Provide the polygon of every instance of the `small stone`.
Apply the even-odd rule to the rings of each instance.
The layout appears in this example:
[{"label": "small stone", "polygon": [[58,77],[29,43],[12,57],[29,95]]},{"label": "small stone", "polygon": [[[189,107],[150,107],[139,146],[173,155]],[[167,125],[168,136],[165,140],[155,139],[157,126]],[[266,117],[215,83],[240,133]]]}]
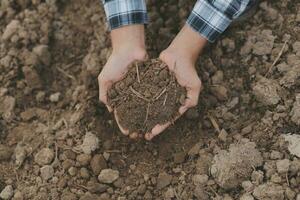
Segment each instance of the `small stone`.
[{"label": "small stone", "polygon": [[108,185],[102,184],[95,182],[89,181],[87,185],[88,190],[92,193],[102,193],[106,191],[109,187]]},{"label": "small stone", "polygon": [[268,199],[284,200],[284,191],[282,187],[282,186],[271,183],[266,183],[268,184],[264,184],[260,185],[254,189],[253,194],[254,197],[260,200]]},{"label": "small stone", "polygon": [[36,54],[43,64],[48,65],[50,64],[50,58],[51,56],[49,52],[48,47],[47,45],[39,45],[33,48],[33,52]]},{"label": "small stone", "polygon": [[288,134],[283,136],[285,140],[286,141],[290,144],[288,144],[288,149],[291,154],[296,156],[300,158],[300,135],[294,134]]},{"label": "small stone", "polygon": [[246,192],[252,191],[254,187],[251,181],[243,181],[245,182],[241,182],[243,183],[241,184],[243,188]]},{"label": "small stone", "polygon": [[278,93],[281,89],[281,88],[278,84],[278,83],[273,80],[264,78],[265,77],[260,77],[258,82],[254,85],[253,90],[253,92],[256,97],[256,99],[265,105],[274,105],[278,104],[281,99],[281,98]]},{"label": "small stone", "polygon": [[221,141],[226,142],[228,134],[226,130],[224,129],[222,129],[219,134],[218,137]]},{"label": "small stone", "polygon": [[92,170],[95,175],[97,175],[101,172],[100,171],[107,168],[107,164],[105,159],[102,155],[98,154],[94,155],[90,162],[90,165]]},{"label": "small stone", "polygon": [[174,189],[172,188],[168,188],[164,195],[164,196],[166,200],[170,200],[175,197]]},{"label": "small stone", "polygon": [[216,97],[217,97],[218,100],[223,101],[224,101],[228,99],[228,91],[226,87],[222,85],[215,85],[217,86],[212,86],[211,89],[212,94]]},{"label": "small stone", "polygon": [[33,89],[37,89],[42,87],[42,83],[38,74],[36,70],[32,67],[24,66],[22,69],[26,82],[27,86],[28,86]]},{"label": "small stone", "polygon": [[84,137],[83,143],[82,143],[81,147],[82,151],[86,154],[90,154],[94,151],[99,148],[99,139],[95,136],[97,135],[92,134],[91,132],[87,132],[85,136]]},{"label": "small stone", "polygon": [[50,95],[49,100],[54,103],[58,102],[60,100],[61,94],[60,92],[56,92],[56,93]]},{"label": "small stone", "polygon": [[40,171],[42,179],[46,181],[53,177],[54,173],[54,170],[52,166],[50,165],[47,165],[43,166],[40,170]]},{"label": "small stone", "polygon": [[282,153],[278,151],[272,150],[270,155],[270,159],[275,160],[282,159],[283,158],[283,154]]},{"label": "small stone", "polygon": [[6,161],[10,159],[13,153],[12,149],[7,146],[0,144],[0,161]]},{"label": "small stone", "polygon": [[239,200],[254,200],[254,197],[250,194],[243,194],[240,198]]},{"label": "small stone", "polygon": [[241,132],[242,132],[243,135],[248,134],[252,132],[252,125],[247,125],[249,126],[244,127]]},{"label": "small stone", "polygon": [[3,34],[2,35],[2,39],[4,40],[8,40],[16,33],[20,26],[20,22],[17,20],[11,20],[9,24],[6,27]]},{"label": "small stone", "polygon": [[91,159],[91,155],[85,154],[81,154],[77,156],[76,159],[80,165],[80,166],[84,166],[88,165]]},{"label": "small stone", "polygon": [[287,173],[289,171],[290,161],[291,160],[285,159],[281,160],[278,160],[276,163],[276,165],[278,173]]},{"label": "small stone", "polygon": [[158,190],[162,189],[171,184],[172,178],[172,176],[164,172],[162,174],[161,172],[158,176],[157,181],[157,189],[160,189]]},{"label": "small stone", "polygon": [[87,168],[81,168],[80,171],[80,176],[85,179],[88,179],[90,177],[89,172]]},{"label": "small stone", "polygon": [[296,192],[295,192],[291,189],[290,188],[286,188],[285,193],[288,200],[294,200],[296,196]]},{"label": "small stone", "polygon": [[185,159],[186,153],[184,152],[181,152],[174,154],[173,159],[174,157],[174,162],[177,164],[183,163]]},{"label": "small stone", "polygon": [[71,166],[68,170],[68,173],[72,176],[76,176],[77,172],[77,168],[72,166],[72,168]]},{"label": "small stone", "polygon": [[54,158],[55,155],[52,149],[48,148],[44,148],[42,149],[35,155],[34,160],[35,162],[41,166],[50,164]]},{"label": "small stone", "polygon": [[9,185],[5,187],[0,194],[0,198],[1,198],[5,200],[11,199],[12,198],[14,193],[13,188],[11,185]]},{"label": "small stone", "polygon": [[193,177],[193,181],[194,185],[205,185],[207,182],[209,178],[206,174],[201,174],[203,175],[196,174],[198,175],[194,175]]},{"label": "small stone", "polygon": [[224,75],[223,76],[223,72],[219,70],[219,71],[216,72],[212,77],[212,81],[213,85],[215,85],[222,84]]},{"label": "small stone", "polygon": [[16,191],[13,198],[15,200],[23,200],[24,199],[23,195],[20,191]]},{"label": "small stone", "polygon": [[111,169],[103,169],[100,173],[98,177],[98,179],[101,183],[105,183],[109,184],[114,182],[115,181],[119,178],[119,171]]}]

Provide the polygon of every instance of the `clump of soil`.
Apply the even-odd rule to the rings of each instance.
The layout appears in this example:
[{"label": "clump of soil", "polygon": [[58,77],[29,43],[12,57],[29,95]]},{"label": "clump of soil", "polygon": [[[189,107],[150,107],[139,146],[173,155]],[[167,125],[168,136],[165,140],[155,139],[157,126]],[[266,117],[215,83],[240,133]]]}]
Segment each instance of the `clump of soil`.
[{"label": "clump of soil", "polygon": [[129,130],[129,132],[145,133],[152,130],[157,124],[164,124],[169,121],[173,121],[178,115],[178,111],[180,107],[184,102],[186,95],[186,90],[178,84],[173,73],[169,71],[166,64],[161,61],[156,59],[154,59],[144,62],[136,62],[130,68],[125,78],[114,84],[108,93],[108,100],[110,105],[117,111],[118,121],[122,127]]}]

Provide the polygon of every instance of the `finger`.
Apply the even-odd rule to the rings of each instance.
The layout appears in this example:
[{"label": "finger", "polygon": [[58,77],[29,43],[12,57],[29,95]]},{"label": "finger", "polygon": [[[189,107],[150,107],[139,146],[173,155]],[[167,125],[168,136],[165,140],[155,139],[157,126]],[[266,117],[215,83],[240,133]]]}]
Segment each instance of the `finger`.
[{"label": "finger", "polygon": [[119,119],[117,113],[117,112],[115,109],[114,112],[115,119],[120,130],[124,135],[129,135],[129,130],[123,128],[120,124]]},{"label": "finger", "polygon": [[150,133],[146,133],[145,135],[145,139],[147,140],[151,140],[156,136],[158,135],[171,125],[171,122],[169,122],[163,125],[157,125],[154,127]]},{"label": "finger", "polygon": [[112,112],[113,110],[111,106],[107,105],[106,106],[109,112]]},{"label": "finger", "polygon": [[99,91],[99,100],[105,104],[107,105],[108,104],[107,101],[107,96],[108,86],[108,82],[104,80],[99,75],[98,79]]},{"label": "finger", "polygon": [[137,139],[138,137],[138,133],[134,132],[135,133],[132,133],[128,136],[132,139]]}]

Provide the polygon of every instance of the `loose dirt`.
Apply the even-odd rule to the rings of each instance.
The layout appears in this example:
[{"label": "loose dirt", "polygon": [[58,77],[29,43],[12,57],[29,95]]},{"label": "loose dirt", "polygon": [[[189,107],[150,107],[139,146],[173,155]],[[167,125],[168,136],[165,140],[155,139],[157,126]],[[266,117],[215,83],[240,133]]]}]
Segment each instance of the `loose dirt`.
[{"label": "loose dirt", "polygon": [[123,128],[128,129],[130,133],[136,132],[141,134],[151,131],[154,126],[158,124],[162,125],[170,121],[174,121],[179,114],[179,107],[184,104],[186,93],[185,88],[181,87],[177,82],[174,74],[169,71],[166,65],[162,61],[155,59],[144,62],[135,62],[124,79],[114,84],[108,95],[109,98],[108,103],[117,111],[118,121]]}]

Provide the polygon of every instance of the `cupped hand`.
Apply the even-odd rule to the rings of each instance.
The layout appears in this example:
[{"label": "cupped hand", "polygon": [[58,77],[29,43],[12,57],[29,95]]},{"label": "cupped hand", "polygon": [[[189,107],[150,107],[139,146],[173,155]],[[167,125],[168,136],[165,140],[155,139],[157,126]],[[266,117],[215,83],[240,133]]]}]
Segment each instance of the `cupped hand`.
[{"label": "cupped hand", "polygon": [[[179,116],[175,119],[173,121],[177,120],[180,116],[184,114],[188,109],[197,105],[200,91],[201,87],[201,81],[198,76],[193,62],[186,57],[180,55],[179,56],[177,50],[167,49],[160,54],[160,59],[167,64],[170,71],[174,73],[177,80],[180,85],[186,88],[187,94],[184,104],[179,109]],[[145,139],[150,140],[162,132],[168,127],[172,124],[172,122],[168,122],[162,125],[156,125],[150,132],[145,134]]]}]

